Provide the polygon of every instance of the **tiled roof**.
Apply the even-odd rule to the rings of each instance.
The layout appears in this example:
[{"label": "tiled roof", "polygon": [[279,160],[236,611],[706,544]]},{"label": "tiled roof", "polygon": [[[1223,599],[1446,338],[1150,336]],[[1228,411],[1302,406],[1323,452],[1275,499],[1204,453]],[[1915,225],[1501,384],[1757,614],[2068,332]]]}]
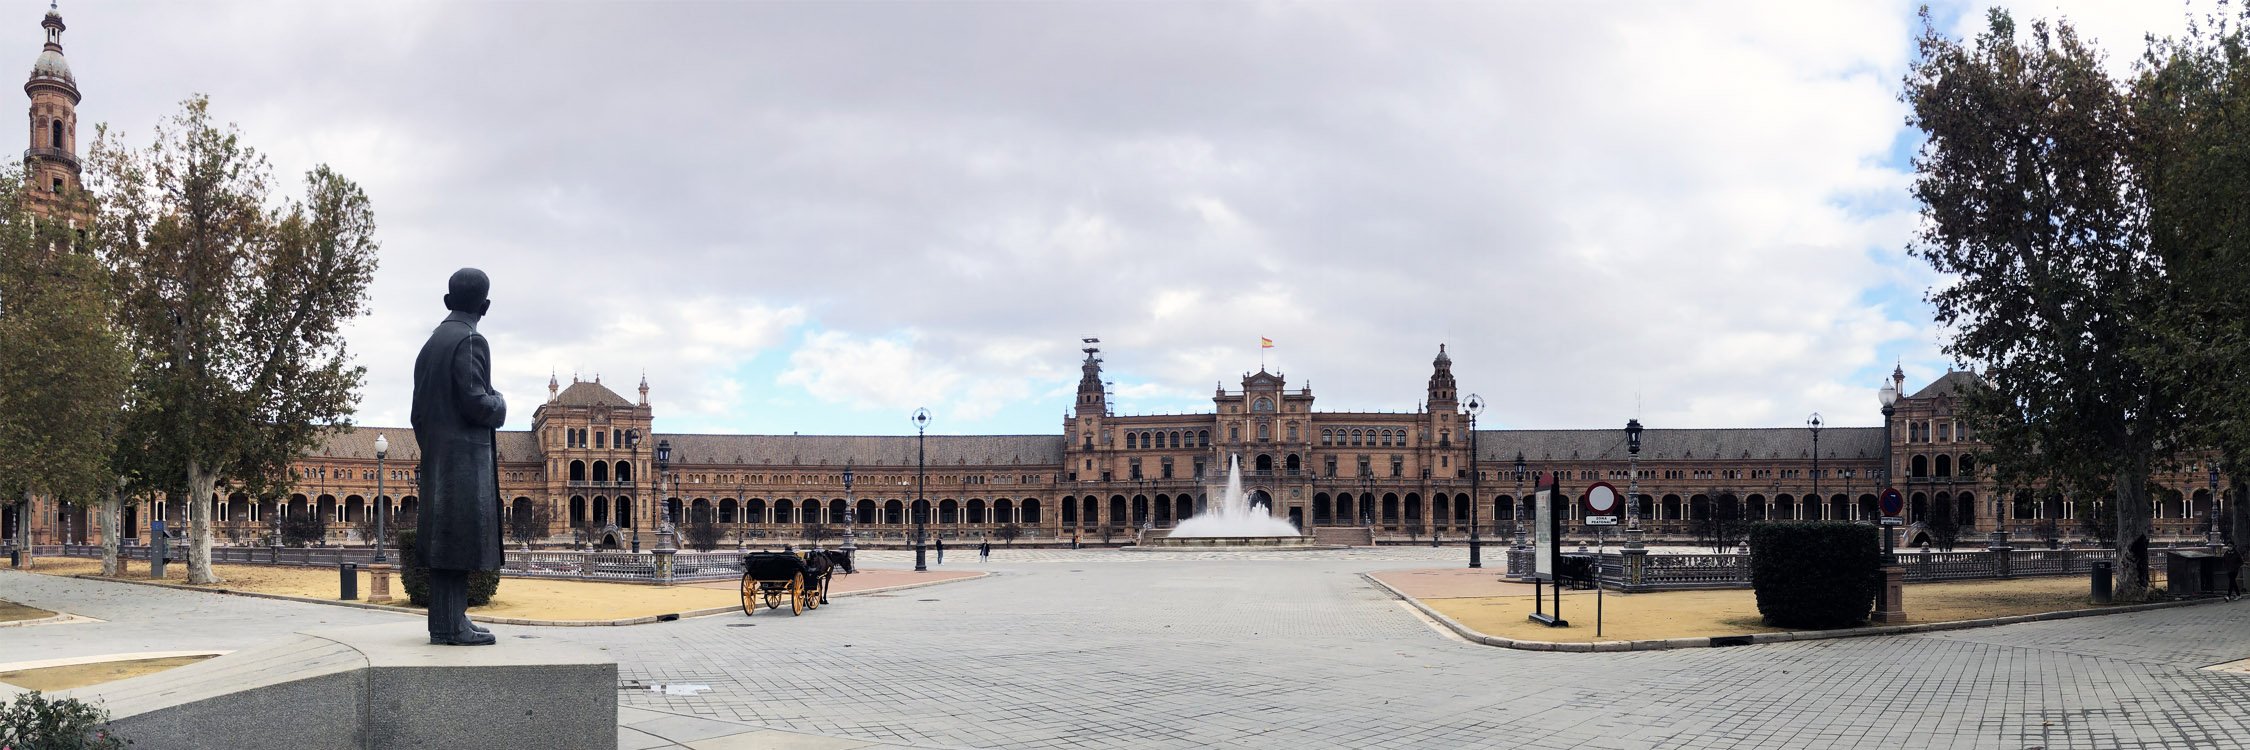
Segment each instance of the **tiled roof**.
[{"label": "tiled roof", "polygon": [[1954,395],[1959,393],[1963,387],[1976,384],[1977,377],[1976,373],[1965,371],[1949,371],[1948,373],[1913,394],[1908,398],[1917,399],[1933,398],[1942,395]]},{"label": "tiled roof", "polygon": [[[1643,432],[1641,458],[1651,460],[1714,459],[1810,459],[1814,440],[1806,428],[1723,428],[1719,429],[1649,429]],[[1508,462],[1520,452],[1529,462],[1575,460],[1598,461],[1627,461],[1626,435],[1622,429],[1599,430],[1478,430],[1478,449],[1483,461]],[[1821,430],[1819,447],[1822,459],[1880,459],[1883,448],[1883,430],[1879,427],[1832,427]]]},{"label": "tiled roof", "polygon": [[[379,427],[359,426],[330,432],[323,445],[308,453],[308,458],[354,458],[371,460],[375,458],[374,441],[377,434],[385,436],[389,444],[388,462],[419,462],[419,449],[413,429],[406,427]],[[537,461],[540,457],[536,436],[529,431],[499,431],[496,436],[496,449],[502,462]]]},{"label": "tiled roof", "polygon": [[[790,466],[842,466],[848,463],[873,466],[910,466],[916,464],[916,436],[837,436],[660,434],[654,438],[671,441],[674,464],[736,464]],[[1065,440],[1061,435],[933,436],[927,436],[925,463],[932,467],[968,465],[995,466],[1058,466],[1062,462]]]},{"label": "tiled roof", "polygon": [[633,403],[595,381],[577,381],[561,391],[555,403],[572,406],[588,406],[605,404],[615,406],[633,406]]}]

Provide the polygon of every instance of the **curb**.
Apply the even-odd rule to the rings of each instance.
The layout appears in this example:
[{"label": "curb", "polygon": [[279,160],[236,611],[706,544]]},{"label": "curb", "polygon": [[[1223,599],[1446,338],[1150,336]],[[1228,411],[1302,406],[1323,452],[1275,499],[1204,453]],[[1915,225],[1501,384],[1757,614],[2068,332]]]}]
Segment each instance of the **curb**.
[{"label": "curb", "polygon": [[75,618],[77,616],[59,612],[43,618],[6,622],[0,622],[0,628],[21,627],[26,627],[66,622]]},{"label": "curb", "polygon": [[[206,587],[149,580],[132,580],[80,574],[68,577],[95,581],[160,587],[181,590],[364,609],[414,616],[423,616],[422,610],[381,604]],[[636,625],[741,611],[739,604],[655,615],[605,620],[549,620],[478,615],[470,615],[470,620],[492,624],[557,627],[595,627]],[[971,577],[910,583],[834,594],[830,598],[840,598],[973,580],[991,576],[989,571]],[[12,623],[17,626],[43,623],[71,616],[66,614],[59,614],[53,618]]]},{"label": "curb", "polygon": [[1563,642],[1520,640],[1486,634],[1472,629],[1367,573],[1360,573],[1361,577],[1467,640],[1484,645],[1521,650],[1582,653],[1639,651],[1738,646],[1873,636],[1924,633],[2157,610],[2221,602],[2225,599],[2213,598],[2114,606],[2097,609],[2067,610],[1992,618],[1903,625],[1877,626],[1815,631],[1795,631],[1681,638],[1582,642]]}]

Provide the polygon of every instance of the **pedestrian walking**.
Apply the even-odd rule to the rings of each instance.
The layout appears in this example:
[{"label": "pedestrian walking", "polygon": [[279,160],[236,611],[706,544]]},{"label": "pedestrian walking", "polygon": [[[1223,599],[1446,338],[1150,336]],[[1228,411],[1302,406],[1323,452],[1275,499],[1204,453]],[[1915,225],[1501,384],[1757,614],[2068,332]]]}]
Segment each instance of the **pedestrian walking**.
[{"label": "pedestrian walking", "polygon": [[1080,537],[1079,533],[1074,531],[1071,544],[1071,549],[1076,550],[1080,549]]},{"label": "pedestrian walking", "polygon": [[2241,571],[2244,561],[2241,551],[2237,548],[2229,548],[2221,560],[2228,577],[2228,584],[2226,592],[2227,601],[2237,600],[2242,594]]},{"label": "pedestrian walking", "polygon": [[935,540],[936,563],[942,565],[944,561],[945,546],[942,537]]},{"label": "pedestrian walking", "polygon": [[980,562],[988,562],[990,553],[990,546],[989,541],[980,543],[978,549],[980,557]]}]

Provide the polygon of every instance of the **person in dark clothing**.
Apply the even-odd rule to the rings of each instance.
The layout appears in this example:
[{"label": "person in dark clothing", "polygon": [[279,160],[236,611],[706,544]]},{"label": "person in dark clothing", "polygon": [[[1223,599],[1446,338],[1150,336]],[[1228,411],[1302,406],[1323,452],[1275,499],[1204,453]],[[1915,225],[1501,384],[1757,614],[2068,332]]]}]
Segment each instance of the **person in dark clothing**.
[{"label": "person in dark clothing", "polygon": [[2222,558],[2222,565],[2228,577],[2226,597],[2230,602],[2242,596],[2243,591],[2241,580],[2241,575],[2244,558],[2240,550],[2231,546]]},{"label": "person in dark clothing", "polygon": [[988,541],[980,543],[979,548],[980,562],[988,561],[990,553],[990,545]]},{"label": "person in dark clothing", "polygon": [[935,540],[936,564],[942,564],[944,560],[945,548],[942,537]]}]

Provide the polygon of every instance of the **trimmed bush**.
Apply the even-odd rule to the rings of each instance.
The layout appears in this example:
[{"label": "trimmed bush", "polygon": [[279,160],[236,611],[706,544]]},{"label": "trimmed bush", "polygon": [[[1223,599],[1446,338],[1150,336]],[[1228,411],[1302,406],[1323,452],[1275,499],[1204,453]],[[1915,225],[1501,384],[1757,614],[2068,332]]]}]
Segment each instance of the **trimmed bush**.
[{"label": "trimmed bush", "polygon": [[1750,532],[1752,581],[1758,608],[1766,623],[1775,627],[1820,629],[1852,626],[1865,621],[1881,588],[1881,556],[1878,527],[1840,522],[1778,522],[1755,524]]},{"label": "trimmed bush", "polygon": [[12,702],[0,705],[0,747],[46,750],[113,750],[130,744],[110,732],[107,725],[109,717],[105,710],[71,698],[50,698],[37,690],[16,695]]},{"label": "trimmed bush", "polygon": [[[418,533],[413,529],[400,529],[395,534],[400,570],[400,580],[412,604],[426,607],[428,603],[428,569],[419,564],[415,547]],[[467,605],[471,607],[483,606],[489,603],[496,592],[500,578],[498,571],[473,571],[468,577]]]}]

